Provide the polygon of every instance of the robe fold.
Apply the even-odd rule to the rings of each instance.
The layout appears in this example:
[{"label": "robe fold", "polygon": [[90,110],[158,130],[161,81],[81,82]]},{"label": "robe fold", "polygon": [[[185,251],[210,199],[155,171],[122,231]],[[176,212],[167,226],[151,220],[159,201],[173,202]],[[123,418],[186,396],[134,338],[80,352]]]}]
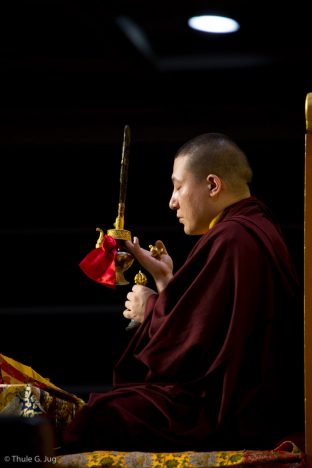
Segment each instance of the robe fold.
[{"label": "robe fold", "polygon": [[267,208],[253,196],[226,207],[214,226],[198,240],[184,263],[161,293],[150,297],[145,314],[145,320],[136,331],[113,371],[113,390],[103,393],[92,393],[88,402],[63,434],[63,445],[67,451],[104,449],[157,451],[268,448],[292,431],[301,410],[301,358],[300,349],[302,313],[298,304],[301,288],[281,231]]}]

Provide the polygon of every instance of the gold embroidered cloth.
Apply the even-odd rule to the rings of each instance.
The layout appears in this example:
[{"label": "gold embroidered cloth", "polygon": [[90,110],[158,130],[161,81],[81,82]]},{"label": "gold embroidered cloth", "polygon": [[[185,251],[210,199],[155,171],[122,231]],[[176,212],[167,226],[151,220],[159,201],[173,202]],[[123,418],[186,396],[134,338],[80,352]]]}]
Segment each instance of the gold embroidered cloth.
[{"label": "gold embroidered cloth", "polygon": [[63,427],[69,423],[84,403],[82,400],[70,401],[66,400],[47,391],[33,385],[25,383],[26,384],[0,384],[0,415],[14,416],[31,417],[42,415],[47,416],[51,422],[56,427]]}]

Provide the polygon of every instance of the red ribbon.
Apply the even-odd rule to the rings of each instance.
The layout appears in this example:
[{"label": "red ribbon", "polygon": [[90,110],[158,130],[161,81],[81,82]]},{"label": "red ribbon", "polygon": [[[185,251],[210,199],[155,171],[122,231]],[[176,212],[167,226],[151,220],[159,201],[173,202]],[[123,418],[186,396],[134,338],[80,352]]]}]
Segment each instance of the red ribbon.
[{"label": "red ribbon", "polygon": [[103,285],[113,288],[116,286],[116,276],[115,261],[117,249],[117,245],[115,239],[108,235],[103,235],[103,241],[100,247],[94,249],[80,262],[79,266],[89,278]]}]

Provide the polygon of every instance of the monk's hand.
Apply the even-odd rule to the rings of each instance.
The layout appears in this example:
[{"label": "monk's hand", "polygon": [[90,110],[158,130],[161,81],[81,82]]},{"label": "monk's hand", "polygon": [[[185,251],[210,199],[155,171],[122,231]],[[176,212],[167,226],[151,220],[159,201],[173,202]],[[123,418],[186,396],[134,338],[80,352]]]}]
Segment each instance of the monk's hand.
[{"label": "monk's hand", "polygon": [[[129,241],[125,242],[128,251],[135,257],[142,267],[146,269],[151,275],[153,277],[157,287],[158,292],[161,292],[166,286],[172,277],[173,275],[173,263],[172,259],[169,255],[164,244],[161,240],[157,240],[154,246],[149,250],[141,248],[137,237],[134,237],[133,242]],[[157,254],[154,254],[156,250]]]},{"label": "monk's hand", "polygon": [[137,322],[142,323],[144,319],[144,314],[146,307],[147,301],[150,296],[157,293],[155,291],[145,286],[141,285],[134,285],[131,291],[127,295],[127,299],[125,302],[126,311],[124,309],[123,316],[128,319],[134,320]]}]

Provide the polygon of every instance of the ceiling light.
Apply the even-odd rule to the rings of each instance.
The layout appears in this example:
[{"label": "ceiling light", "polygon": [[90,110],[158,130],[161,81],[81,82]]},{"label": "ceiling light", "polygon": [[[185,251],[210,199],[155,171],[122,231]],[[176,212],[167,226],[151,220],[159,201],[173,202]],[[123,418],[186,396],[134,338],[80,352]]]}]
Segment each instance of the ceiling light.
[{"label": "ceiling light", "polygon": [[211,15],[203,15],[191,17],[188,21],[188,25],[192,28],[204,32],[221,34],[230,33],[237,31],[240,27],[238,23],[234,20],[230,18],[221,16]]}]

